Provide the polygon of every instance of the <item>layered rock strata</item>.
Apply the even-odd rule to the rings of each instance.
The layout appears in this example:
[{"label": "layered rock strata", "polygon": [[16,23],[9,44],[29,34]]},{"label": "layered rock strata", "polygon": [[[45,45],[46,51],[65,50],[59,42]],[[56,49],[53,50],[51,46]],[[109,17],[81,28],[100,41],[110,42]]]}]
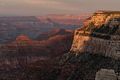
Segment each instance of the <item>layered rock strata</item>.
[{"label": "layered rock strata", "polygon": [[80,29],[78,29],[75,31],[73,43],[71,50],[70,50],[71,52],[76,54],[77,56],[80,53],[89,52],[87,53],[96,54],[103,55],[107,57],[111,57],[117,59],[119,59],[120,57],[120,12],[116,11],[113,12],[109,11],[102,11],[100,12],[101,11],[94,13],[92,17],[86,20],[83,27]]}]

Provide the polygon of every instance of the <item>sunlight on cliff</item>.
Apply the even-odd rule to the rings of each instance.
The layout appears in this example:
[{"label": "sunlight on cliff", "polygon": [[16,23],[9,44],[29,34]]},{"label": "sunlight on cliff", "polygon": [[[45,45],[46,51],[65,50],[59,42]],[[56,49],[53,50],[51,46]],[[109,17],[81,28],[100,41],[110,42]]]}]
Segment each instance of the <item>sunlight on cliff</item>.
[{"label": "sunlight on cliff", "polygon": [[120,58],[120,37],[119,33],[120,29],[120,11],[119,13],[117,12],[97,12],[99,13],[95,13],[91,18],[87,19],[87,21],[85,21],[85,26],[80,29],[78,29],[75,31],[73,44],[70,51],[76,54],[77,55],[81,53],[85,53],[96,54],[102,55],[107,57],[118,58],[116,59]]}]

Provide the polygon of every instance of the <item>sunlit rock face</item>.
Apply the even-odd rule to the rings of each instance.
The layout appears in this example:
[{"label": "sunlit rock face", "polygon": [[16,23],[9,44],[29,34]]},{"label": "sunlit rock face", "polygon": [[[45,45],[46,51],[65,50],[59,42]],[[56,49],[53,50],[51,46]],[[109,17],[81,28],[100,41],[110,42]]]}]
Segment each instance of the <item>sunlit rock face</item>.
[{"label": "sunlit rock face", "polygon": [[94,15],[90,18],[86,20],[88,21],[85,21],[84,25],[81,29],[77,29],[74,34],[74,38],[71,50],[70,51],[78,55],[78,54],[86,52],[93,54],[99,54],[107,57],[111,57],[116,59],[120,58],[120,12],[116,11],[101,11],[94,13]]},{"label": "sunlit rock face", "polygon": [[94,24],[96,27],[100,26],[99,27],[103,24],[107,24],[111,18],[112,19],[118,17],[120,17],[120,11],[98,11],[96,12],[84,22],[87,23],[88,26],[90,22],[91,24],[91,22],[94,23]]}]

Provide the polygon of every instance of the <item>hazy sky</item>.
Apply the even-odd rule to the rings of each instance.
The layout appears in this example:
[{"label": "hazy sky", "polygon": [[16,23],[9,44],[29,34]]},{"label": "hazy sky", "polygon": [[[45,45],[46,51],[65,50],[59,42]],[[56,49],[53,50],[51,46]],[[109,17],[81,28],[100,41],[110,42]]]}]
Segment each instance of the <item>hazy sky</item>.
[{"label": "hazy sky", "polygon": [[11,16],[22,15],[24,16],[29,15],[27,16],[32,15],[37,15],[35,16],[46,14],[77,14],[82,13],[93,12],[97,10],[120,10],[120,0],[0,0],[0,15],[5,15],[3,16],[9,15],[7,16],[13,15]]}]

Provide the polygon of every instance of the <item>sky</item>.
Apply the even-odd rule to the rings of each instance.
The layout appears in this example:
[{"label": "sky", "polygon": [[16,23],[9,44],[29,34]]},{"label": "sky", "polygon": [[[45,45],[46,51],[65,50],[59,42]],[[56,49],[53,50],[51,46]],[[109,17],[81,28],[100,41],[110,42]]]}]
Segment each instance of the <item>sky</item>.
[{"label": "sky", "polygon": [[120,10],[120,0],[0,0],[0,16],[36,16],[50,14],[75,14],[86,13],[90,13],[94,12],[98,10]]}]

